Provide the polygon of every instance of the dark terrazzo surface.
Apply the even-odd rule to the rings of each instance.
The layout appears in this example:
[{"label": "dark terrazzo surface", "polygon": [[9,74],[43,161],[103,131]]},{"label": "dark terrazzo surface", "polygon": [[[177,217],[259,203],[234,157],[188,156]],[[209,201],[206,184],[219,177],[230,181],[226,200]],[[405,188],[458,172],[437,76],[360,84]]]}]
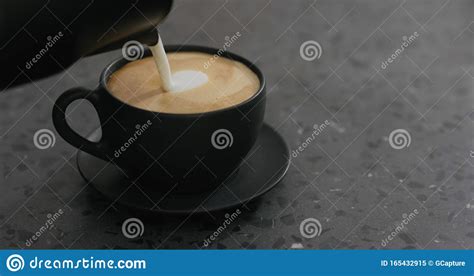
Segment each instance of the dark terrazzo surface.
[{"label": "dark terrazzo surface", "polygon": [[[474,248],[473,101],[473,62],[474,2],[466,1],[319,1],[311,7],[312,1],[240,1],[180,1],[161,28],[163,38],[170,44],[188,43],[221,47],[225,37],[239,31],[243,35],[230,49],[257,62],[268,79],[267,123],[278,129],[294,150],[311,134],[313,125],[329,120],[333,122],[301,153],[295,158],[284,181],[260,200],[240,209],[242,214],[209,246],[213,248],[383,248],[381,242],[407,214],[416,209],[420,212],[385,248]],[[82,180],[75,165],[75,150],[56,133],[52,125],[51,111],[54,100],[67,88],[81,85],[92,88],[97,84],[99,72],[107,63],[120,55],[118,51],[81,60],[65,73],[37,82],[12,89],[0,95],[0,248],[26,248],[25,242],[46,222],[47,215],[61,208],[65,212],[54,224],[54,228],[41,236],[30,248],[198,248],[225,219],[225,213],[186,217],[158,217],[132,213],[108,202]],[[73,123],[82,135],[89,132],[98,124],[88,103],[76,103],[71,115]],[[138,217],[144,222],[145,230],[141,238],[130,240],[121,235],[121,222],[130,217]],[[316,40],[324,47],[321,59],[306,61],[299,56],[299,46],[306,40]],[[52,129],[56,135],[55,146],[43,151],[33,145],[33,133],[42,128]],[[391,130],[404,128],[412,135],[409,148],[398,150],[391,148],[387,140]],[[385,71],[379,66],[402,44],[402,38],[416,31],[421,35]],[[317,218],[324,229],[319,237],[303,238],[298,227],[305,218]]]}]

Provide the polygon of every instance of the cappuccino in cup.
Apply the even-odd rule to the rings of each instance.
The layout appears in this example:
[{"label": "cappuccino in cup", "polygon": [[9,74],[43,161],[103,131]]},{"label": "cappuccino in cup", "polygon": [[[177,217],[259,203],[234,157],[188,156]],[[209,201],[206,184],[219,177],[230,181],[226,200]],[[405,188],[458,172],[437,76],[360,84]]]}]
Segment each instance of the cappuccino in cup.
[{"label": "cappuccino in cup", "polygon": [[[60,96],[55,103],[53,110],[53,122],[58,133],[69,143],[79,149],[105,161],[110,161],[124,172],[128,178],[145,187],[167,193],[200,193],[215,188],[232,176],[255,143],[263,121],[265,109],[265,79],[259,69],[245,58],[229,52],[222,53],[219,49],[200,46],[183,45],[166,47],[167,53],[163,49],[157,52],[153,48],[145,50],[143,59],[132,61],[125,58],[117,60],[108,65],[101,74],[98,87],[92,90],[81,87],[71,88]],[[99,141],[91,141],[75,132],[68,124],[65,111],[72,102],[79,99],[85,99],[93,105],[98,114],[102,136]],[[128,142],[128,148],[117,157],[114,152]],[[137,131],[144,123],[148,124],[146,131],[137,136]],[[155,53],[159,58],[155,62]]]},{"label": "cappuccino in cup", "polygon": [[[252,97],[258,90],[260,86],[260,80],[252,70],[240,62],[224,57],[217,58],[213,55],[201,52],[179,52],[165,54],[156,49],[152,49],[153,56],[128,63],[111,75],[108,81],[107,85],[112,95],[128,105],[155,112],[179,114],[187,114],[208,112],[222,109],[236,105]],[[211,58],[213,62],[210,66],[205,65]]]}]

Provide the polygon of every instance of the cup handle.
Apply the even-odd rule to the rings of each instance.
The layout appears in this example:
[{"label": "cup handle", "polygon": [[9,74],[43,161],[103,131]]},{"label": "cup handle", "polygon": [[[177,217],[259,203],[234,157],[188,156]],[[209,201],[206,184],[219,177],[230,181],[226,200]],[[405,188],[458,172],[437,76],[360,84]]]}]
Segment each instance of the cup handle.
[{"label": "cup handle", "polygon": [[92,91],[81,87],[77,87],[68,90],[61,95],[56,101],[53,108],[53,123],[56,129],[63,139],[80,150],[84,151],[102,159],[108,161],[109,159],[104,152],[104,145],[102,141],[94,142],[88,140],[80,135],[71,128],[67,122],[66,117],[66,108],[74,101],[80,99],[86,99],[93,105],[100,117],[98,105],[99,100],[97,91]]}]

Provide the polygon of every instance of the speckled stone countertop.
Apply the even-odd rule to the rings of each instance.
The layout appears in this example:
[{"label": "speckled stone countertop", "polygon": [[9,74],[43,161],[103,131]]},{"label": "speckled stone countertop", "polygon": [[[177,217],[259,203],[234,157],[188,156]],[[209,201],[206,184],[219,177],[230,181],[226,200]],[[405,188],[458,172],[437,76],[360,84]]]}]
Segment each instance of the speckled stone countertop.
[{"label": "speckled stone countertop", "polygon": [[[240,31],[241,37],[229,49],[254,61],[263,70],[268,82],[268,97],[265,121],[280,132],[292,150],[304,149],[296,153],[285,179],[261,199],[241,207],[239,217],[216,236],[209,248],[259,248],[266,249],[305,248],[320,249],[343,248],[474,248],[474,220],[473,69],[474,3],[470,1],[290,1],[206,1],[178,1],[159,31],[168,44],[192,44],[222,47],[226,37]],[[109,202],[83,181],[76,168],[75,159],[76,150],[59,136],[52,125],[51,112],[54,100],[66,89],[80,85],[91,88],[97,85],[99,73],[109,61],[120,56],[120,51],[82,59],[64,73],[3,92],[0,97],[0,248],[199,248],[226,221],[225,213],[183,216],[147,216],[129,211]],[[71,110],[71,122],[83,136],[97,127],[97,118],[87,102],[76,102]],[[139,218],[144,224],[144,236],[128,240],[121,231],[123,221],[132,217]],[[54,146],[43,150],[34,146],[33,135],[40,129],[52,130],[56,139]],[[311,39],[322,46],[321,56],[303,58],[299,48]],[[322,231],[317,236],[299,231],[301,222],[311,218],[320,222]],[[390,133],[403,128],[411,139],[400,146],[391,145]],[[51,229],[41,232],[37,240],[29,241],[58,209],[64,211],[55,220]],[[322,125],[328,119],[329,125],[310,143],[302,145],[312,134],[314,124]],[[381,65],[394,55],[392,62]],[[409,39],[416,32],[416,39]]]}]

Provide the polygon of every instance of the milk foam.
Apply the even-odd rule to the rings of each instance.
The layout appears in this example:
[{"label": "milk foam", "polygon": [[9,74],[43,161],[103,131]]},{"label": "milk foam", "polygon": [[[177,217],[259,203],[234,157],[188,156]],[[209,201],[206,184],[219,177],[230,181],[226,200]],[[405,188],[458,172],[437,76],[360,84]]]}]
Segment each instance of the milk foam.
[{"label": "milk foam", "polygon": [[171,92],[180,92],[192,89],[200,86],[208,82],[208,76],[204,73],[200,71],[188,70],[179,71],[172,75],[173,81],[173,86]]},{"label": "milk foam", "polygon": [[152,52],[154,60],[162,82],[164,90],[171,92],[180,92],[192,89],[200,86],[208,82],[208,76],[204,73],[200,71],[190,70],[179,71],[174,73],[172,76],[169,63],[162,41],[160,36],[158,42],[158,43],[150,48]]}]

